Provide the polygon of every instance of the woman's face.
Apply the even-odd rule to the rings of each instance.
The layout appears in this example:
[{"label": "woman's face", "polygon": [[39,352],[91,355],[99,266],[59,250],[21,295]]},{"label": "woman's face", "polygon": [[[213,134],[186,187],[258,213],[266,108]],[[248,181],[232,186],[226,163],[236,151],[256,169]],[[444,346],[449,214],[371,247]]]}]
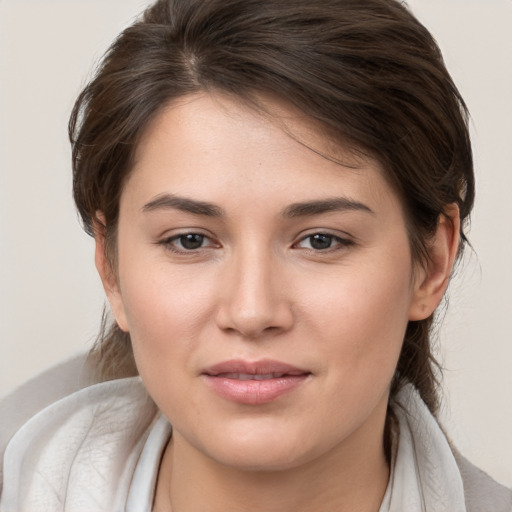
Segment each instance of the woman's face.
[{"label": "woman's face", "polygon": [[117,282],[106,286],[120,328],[130,332],[138,369],[151,396],[173,425],[175,445],[228,466],[250,469],[277,469],[290,468],[339,453],[359,453],[381,444],[389,386],[396,366],[408,320],[418,306],[409,245],[401,205],[375,160],[357,158],[338,149],[334,156],[348,165],[337,164],[312,150],[333,154],[311,121],[281,102],[267,100],[267,106],[280,120],[271,121],[235,100],[206,94],[187,97],[165,109],[148,127],[138,149],[135,165],[123,191],[120,205]]}]

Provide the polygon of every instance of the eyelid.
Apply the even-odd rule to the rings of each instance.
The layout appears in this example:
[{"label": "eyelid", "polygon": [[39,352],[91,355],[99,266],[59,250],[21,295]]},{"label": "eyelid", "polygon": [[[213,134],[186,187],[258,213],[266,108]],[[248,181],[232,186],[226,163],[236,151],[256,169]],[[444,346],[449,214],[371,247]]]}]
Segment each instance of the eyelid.
[{"label": "eyelid", "polygon": [[[316,229],[300,234],[296,239],[292,246],[294,248],[300,249],[312,252],[316,254],[327,253],[346,248],[350,246],[355,245],[356,241],[352,236],[347,233],[334,232],[328,229]],[[299,244],[316,235],[324,235],[332,238],[338,242],[335,246],[324,249],[319,249],[304,247],[300,247]]]},{"label": "eyelid", "polygon": [[[155,244],[163,246],[169,251],[179,255],[189,255],[196,254],[200,251],[208,250],[208,249],[221,247],[220,243],[216,242],[215,238],[211,234],[205,233],[201,228],[191,228],[180,230],[179,232],[167,235],[163,235]],[[199,247],[196,249],[181,249],[175,246],[174,242],[188,235],[198,235],[210,241],[208,245]]]}]

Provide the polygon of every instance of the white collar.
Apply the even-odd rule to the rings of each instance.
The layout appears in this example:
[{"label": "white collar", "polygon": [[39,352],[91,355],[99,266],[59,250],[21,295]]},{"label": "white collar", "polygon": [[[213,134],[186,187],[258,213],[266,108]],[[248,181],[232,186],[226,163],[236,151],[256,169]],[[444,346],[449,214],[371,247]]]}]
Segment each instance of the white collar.
[{"label": "white collar", "polygon": [[16,433],[7,446],[4,457],[4,487],[0,502],[1,512],[58,512],[62,511],[83,512],[119,512],[125,510],[126,498],[142,450],[158,411],[139,379],[135,377],[102,383],[84,389],[54,403],[33,417]]},{"label": "white collar", "polygon": [[161,414],[156,419],[152,427],[135,469],[132,482],[127,496],[125,512],[150,512],[154,498],[158,474],[161,458],[170,436],[172,429],[166,418]]},{"label": "white collar", "polygon": [[454,456],[446,438],[439,425],[413,386],[409,384],[401,390],[394,401],[393,409],[399,420],[399,433],[395,443],[395,451],[390,478],[384,499],[379,512],[427,512],[431,511],[442,512],[466,512],[463,482]]}]

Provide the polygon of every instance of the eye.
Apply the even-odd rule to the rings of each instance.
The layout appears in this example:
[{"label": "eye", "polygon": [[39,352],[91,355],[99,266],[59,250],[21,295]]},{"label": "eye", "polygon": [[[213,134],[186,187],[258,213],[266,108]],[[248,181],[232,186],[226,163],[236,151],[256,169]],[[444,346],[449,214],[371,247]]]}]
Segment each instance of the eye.
[{"label": "eye", "polygon": [[302,238],[296,245],[296,247],[318,251],[325,251],[347,246],[351,245],[351,241],[342,238],[328,233],[314,233]]},{"label": "eye", "polygon": [[181,253],[198,250],[204,248],[211,247],[215,245],[210,238],[203,234],[199,233],[184,233],[182,234],[176,235],[161,241],[160,243],[175,252]]}]

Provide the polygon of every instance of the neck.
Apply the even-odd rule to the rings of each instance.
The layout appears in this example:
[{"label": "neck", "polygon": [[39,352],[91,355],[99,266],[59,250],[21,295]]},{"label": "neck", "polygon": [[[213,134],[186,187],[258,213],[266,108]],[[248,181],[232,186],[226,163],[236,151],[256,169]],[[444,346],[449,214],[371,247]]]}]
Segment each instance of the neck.
[{"label": "neck", "polygon": [[348,440],[312,461],[292,468],[275,471],[247,471],[222,465],[196,450],[175,433],[165,452],[162,462],[153,512],[223,512],[227,510],[235,512],[254,512],[263,510],[270,512],[378,512],[384,495],[389,477],[389,469],[383,449],[383,429],[369,439],[368,432],[357,432]]}]

